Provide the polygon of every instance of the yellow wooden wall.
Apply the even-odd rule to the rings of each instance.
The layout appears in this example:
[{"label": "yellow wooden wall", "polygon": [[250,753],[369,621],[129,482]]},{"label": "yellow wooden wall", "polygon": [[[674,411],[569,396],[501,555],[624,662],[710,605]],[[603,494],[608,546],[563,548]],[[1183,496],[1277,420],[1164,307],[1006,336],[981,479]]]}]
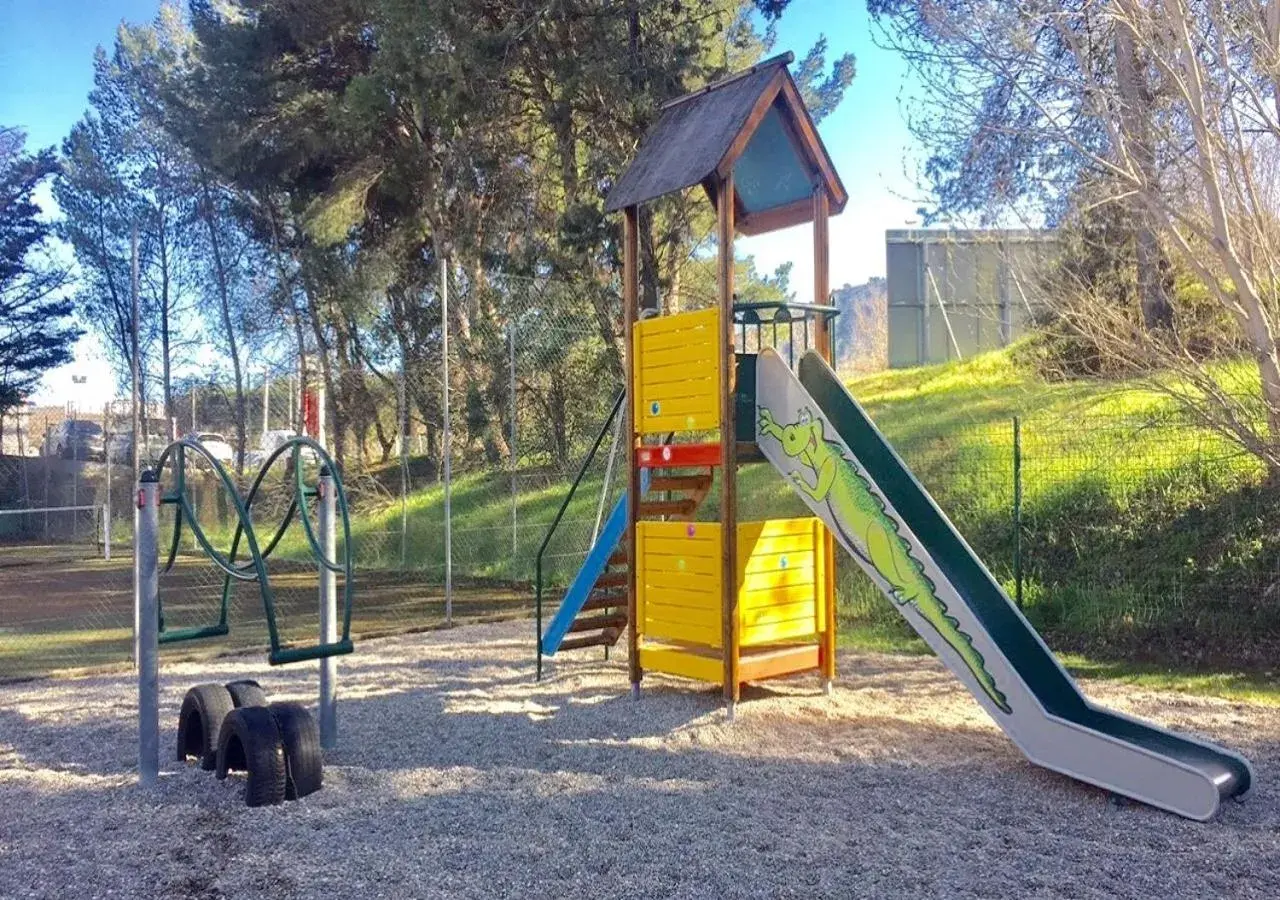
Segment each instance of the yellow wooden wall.
[{"label": "yellow wooden wall", "polygon": [[720,360],[719,310],[715,308],[642,320],[636,323],[633,333],[634,373],[634,419],[637,431],[644,435],[681,431],[705,431],[719,429],[721,424],[719,384]]},{"label": "yellow wooden wall", "polygon": [[[741,523],[738,534],[738,593],[740,645],[744,647],[812,638],[824,632],[828,586],[824,525],[816,517]],[[637,531],[637,596],[641,638],[692,644],[721,648],[721,531],[718,523],[657,522],[641,521]]]},{"label": "yellow wooden wall", "polygon": [[721,564],[722,550],[721,529],[719,523],[660,522],[642,521],[637,523],[637,597],[641,636],[647,639],[668,640],[719,648],[721,644]]},{"label": "yellow wooden wall", "polygon": [[815,636],[825,631],[825,526],[817,518],[794,518],[741,523],[738,530],[738,600],[741,646],[786,642]]}]

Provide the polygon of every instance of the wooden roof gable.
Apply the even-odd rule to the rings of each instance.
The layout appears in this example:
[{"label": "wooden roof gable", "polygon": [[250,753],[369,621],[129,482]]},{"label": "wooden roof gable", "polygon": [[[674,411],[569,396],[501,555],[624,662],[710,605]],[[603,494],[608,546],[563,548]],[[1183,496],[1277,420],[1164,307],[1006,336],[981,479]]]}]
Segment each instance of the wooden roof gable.
[{"label": "wooden roof gable", "polygon": [[841,211],[849,198],[787,67],[794,57],[789,53],[771,59],[666,104],[656,124],[647,133],[631,163],[608,194],[606,212],[633,206],[702,183],[714,205],[718,203],[717,183],[732,171],[735,176],[734,200],[738,230],[746,234],[758,234],[813,220],[812,193],[820,185],[825,188],[833,215]]}]

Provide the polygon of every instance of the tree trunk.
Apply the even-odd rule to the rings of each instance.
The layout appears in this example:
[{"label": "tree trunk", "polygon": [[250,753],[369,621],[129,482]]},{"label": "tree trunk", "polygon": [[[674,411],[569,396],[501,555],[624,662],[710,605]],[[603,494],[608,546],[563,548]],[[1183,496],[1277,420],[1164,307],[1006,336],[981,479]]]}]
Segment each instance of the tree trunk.
[{"label": "tree trunk", "polygon": [[228,274],[226,269],[216,222],[216,213],[207,181],[202,181],[203,215],[208,232],[215,270],[215,281],[218,292],[220,316],[229,356],[232,362],[235,394],[234,403],[234,422],[236,438],[234,469],[237,480],[242,476],[247,436],[247,408],[242,367],[239,355],[239,345],[232,317]]},{"label": "tree trunk", "polygon": [[[1137,179],[1147,191],[1158,192],[1158,181],[1152,145],[1151,124],[1153,101],[1146,69],[1137,49],[1135,36],[1128,22],[1121,20],[1115,25],[1115,47],[1117,86],[1121,104],[1120,122]],[[1167,285],[1169,266],[1149,211],[1143,203],[1135,200],[1126,202],[1134,221],[1138,293],[1144,324],[1149,331],[1167,328],[1172,324],[1172,303]]]}]

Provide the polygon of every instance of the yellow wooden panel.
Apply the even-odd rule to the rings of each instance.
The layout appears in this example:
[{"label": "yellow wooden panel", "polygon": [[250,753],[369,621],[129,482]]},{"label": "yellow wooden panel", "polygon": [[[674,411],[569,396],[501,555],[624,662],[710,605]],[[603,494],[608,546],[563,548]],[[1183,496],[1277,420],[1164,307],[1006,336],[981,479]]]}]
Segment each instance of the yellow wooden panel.
[{"label": "yellow wooden panel", "polygon": [[718,329],[719,317],[719,309],[714,307],[701,310],[684,312],[644,319],[637,322],[635,326],[637,332],[651,336],[689,331],[700,328],[709,328],[714,331]]},{"label": "yellow wooden panel", "polygon": [[637,522],[637,593],[641,600],[641,633],[649,636],[707,644],[718,641],[722,575],[720,567],[721,544],[719,527],[713,523],[698,523],[693,537],[688,534],[688,522]]},{"label": "yellow wooden panel", "polygon": [[[647,552],[671,557],[712,557],[719,559],[721,550],[717,523],[660,522],[645,521],[640,523],[642,527],[641,538],[646,547]],[[668,534],[653,534],[643,528],[651,525],[667,525],[680,526]],[[694,525],[694,535],[688,533],[690,524]]]},{"label": "yellow wooden panel", "polygon": [[815,636],[816,632],[812,618],[778,623],[770,623],[758,626],[743,628],[741,642],[744,646],[764,644]]},{"label": "yellow wooden panel", "polygon": [[717,375],[719,354],[717,344],[706,343],[697,345],[668,348],[659,348],[644,344],[644,358],[640,369],[644,376],[659,380],[663,368],[676,367],[686,371],[706,369]]},{"label": "yellow wooden panel", "polygon": [[813,523],[819,520],[813,517],[801,517],[797,518],[775,519],[752,522],[739,523],[739,541],[755,540],[761,537],[774,537],[786,535],[805,535],[812,543],[812,533]]},{"label": "yellow wooden panel", "polygon": [[718,594],[709,592],[698,592],[664,589],[647,586],[646,591],[648,605],[657,604],[664,609],[675,608],[694,611],[709,610],[718,613],[721,601]]},{"label": "yellow wooden panel", "polygon": [[[684,539],[688,537],[687,526],[691,523],[681,522],[671,522],[643,521],[639,523],[638,537],[646,539]],[[706,540],[713,539],[718,540],[720,532],[720,524],[715,522],[701,522],[696,524],[695,535],[689,540]]]},{"label": "yellow wooden panel", "polygon": [[723,664],[721,660],[672,647],[654,647],[642,646],[639,651],[640,662],[643,669],[719,684],[723,677]]},{"label": "yellow wooden panel", "polygon": [[645,382],[640,389],[643,402],[640,412],[649,417],[668,415],[696,414],[715,405],[712,400],[714,390],[718,390],[718,383],[712,379],[690,377],[686,375],[669,382]]},{"label": "yellow wooden panel", "polygon": [[719,393],[710,390],[701,397],[666,397],[663,393],[646,390],[641,400],[641,406],[636,412],[636,430],[648,435],[655,421],[664,421],[674,419],[682,421],[680,431],[705,431],[719,428]]},{"label": "yellow wooden panel", "polygon": [[653,557],[645,557],[645,571],[639,576],[646,589],[655,591],[672,590],[681,590],[691,594],[718,594],[722,584],[721,577],[717,571],[712,574],[705,574],[698,572],[667,570],[667,568],[653,568]]},{"label": "yellow wooden panel", "polygon": [[633,348],[634,354],[633,391],[635,419],[638,433],[648,434],[672,431],[698,431],[719,429],[721,425],[719,382],[721,364],[718,310],[713,309],[645,320],[635,326]]},{"label": "yellow wooden panel", "polygon": [[739,543],[739,553],[740,557],[774,554],[801,554],[814,552],[814,544],[811,535],[779,535],[781,536],[760,537],[753,541]]},{"label": "yellow wooden panel", "polygon": [[788,570],[749,575],[744,579],[740,581],[739,591],[761,591],[789,587],[797,585],[815,585],[814,573],[812,569],[804,570],[788,569]]},{"label": "yellow wooden panel", "polygon": [[784,621],[801,618],[814,619],[815,605],[811,591],[808,596],[797,599],[793,596],[778,598],[778,602],[767,606],[758,606],[744,610],[740,605],[740,620],[743,625],[752,625],[775,621]]},{"label": "yellow wooden panel", "polygon": [[789,572],[806,572],[811,579],[816,569],[815,555],[811,552],[807,554],[778,554],[756,555],[747,560],[739,569],[740,577]]},{"label": "yellow wooden panel", "polygon": [[700,604],[671,602],[666,596],[654,594],[650,597],[646,607],[646,615],[653,619],[668,619],[689,624],[713,626],[719,627],[721,619],[719,599],[707,597]]},{"label": "yellow wooden panel", "polygon": [[740,591],[738,605],[741,611],[764,609],[777,605],[784,605],[801,601],[813,603],[814,599],[814,585],[796,585],[777,589],[770,589],[759,591]]},{"label": "yellow wooden panel", "polygon": [[655,619],[651,617],[645,620],[644,633],[650,638],[678,641],[710,647],[720,647],[720,626],[712,627],[695,625],[666,619]]},{"label": "yellow wooden panel", "polygon": [[647,549],[645,575],[646,580],[652,575],[665,575],[679,577],[687,575],[709,577],[715,578],[718,588],[722,574],[718,562],[701,556],[678,557],[654,553]]}]

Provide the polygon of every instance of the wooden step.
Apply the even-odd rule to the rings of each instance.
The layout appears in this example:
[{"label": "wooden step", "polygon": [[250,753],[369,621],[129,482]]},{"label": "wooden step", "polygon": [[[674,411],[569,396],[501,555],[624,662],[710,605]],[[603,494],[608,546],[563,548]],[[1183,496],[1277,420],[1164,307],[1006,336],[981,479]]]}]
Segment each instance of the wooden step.
[{"label": "wooden step", "polygon": [[570,633],[610,629],[622,629],[627,625],[628,617],[626,613],[616,613],[612,614],[583,617],[574,620],[568,629]]},{"label": "wooden step", "polygon": [[625,593],[596,593],[592,592],[579,610],[582,612],[612,609],[624,609],[629,605]]},{"label": "wooden step", "polygon": [[566,639],[560,643],[559,651],[564,651],[596,646],[614,646],[622,632],[612,628],[601,633]]},{"label": "wooden step", "polygon": [[655,475],[650,478],[649,491],[654,492],[678,491],[690,494],[700,494],[705,495],[712,485],[712,476],[708,473],[694,475],[666,476]]},{"label": "wooden step", "polygon": [[629,582],[628,573],[624,572],[606,572],[597,579],[595,586],[596,590],[601,590],[612,588],[626,587]]},{"label": "wooden step", "polygon": [[699,501],[693,498],[685,498],[680,500],[660,501],[641,501],[638,507],[639,516],[665,516],[679,518],[688,518],[696,512]]}]

